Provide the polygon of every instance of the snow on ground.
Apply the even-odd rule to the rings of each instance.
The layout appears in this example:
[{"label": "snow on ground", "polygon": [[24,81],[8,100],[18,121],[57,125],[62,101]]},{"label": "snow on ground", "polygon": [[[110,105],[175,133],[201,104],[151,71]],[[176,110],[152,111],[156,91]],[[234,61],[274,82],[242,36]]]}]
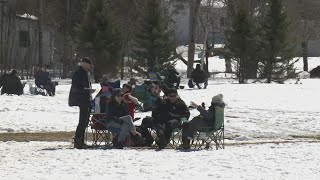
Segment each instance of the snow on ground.
[{"label": "snow on ground", "polygon": [[[296,84],[296,80],[289,80],[282,84],[263,84],[255,83],[239,85],[235,79],[214,79],[209,81],[208,89],[187,89],[187,78],[181,82],[186,88],[178,91],[182,99],[189,105],[190,101],[198,103],[204,102],[208,106],[213,95],[222,93],[227,104],[225,111],[225,132],[228,139],[226,149],[220,150],[182,152],[174,150],[155,151],[151,150],[77,150],[67,148],[72,146],[70,142],[0,142],[0,179],[93,179],[100,178],[123,179],[259,179],[320,179],[320,166],[319,143],[310,142],[282,143],[286,140],[296,140],[291,136],[320,135],[320,93],[320,79],[304,79]],[[75,131],[78,122],[78,108],[68,106],[68,95],[70,87],[70,80],[59,81],[55,97],[49,97],[30,95],[28,87],[32,80],[27,82],[24,96],[0,96],[0,132],[42,132]],[[217,65],[208,69],[219,67],[218,71],[224,71],[224,60],[217,59]],[[315,58],[310,64],[310,68],[317,65],[319,59]],[[196,110],[191,110],[191,118],[199,114]],[[137,113],[136,117],[144,117],[150,113]],[[274,141],[278,144],[259,144],[261,142]],[[247,142],[256,144],[239,145]]]},{"label": "snow on ground", "polygon": [[[294,81],[288,81],[287,84],[239,84],[234,80],[210,80],[209,85],[207,89],[189,89],[186,84],[187,80],[185,80],[181,83],[187,88],[178,91],[182,99],[189,105],[191,100],[199,104],[203,101],[209,107],[211,99],[215,94],[223,93],[227,105],[225,109],[225,119],[226,135],[232,137],[241,136],[245,136],[249,138],[272,138],[274,137],[287,138],[293,135],[300,135],[319,134],[320,130],[320,123],[319,119],[320,115],[320,94],[315,92],[320,92],[320,79],[311,79],[301,80],[301,84],[295,84]],[[1,96],[0,103],[0,115],[1,119],[0,132],[41,132],[64,131],[75,131],[78,119],[78,107],[68,107],[68,94],[70,87],[67,83],[63,83],[57,87],[57,92],[55,97],[50,97],[28,94],[28,84],[25,89],[26,94],[21,96]],[[149,113],[137,113],[135,117],[144,117],[151,114]],[[196,110],[191,110],[191,118],[199,114]]]},{"label": "snow on ground", "polygon": [[251,179],[255,180],[260,179],[301,179],[316,180],[320,178],[320,147],[318,143],[302,143],[272,144],[237,146],[229,146],[224,150],[218,150],[182,152],[173,150],[156,151],[152,150],[82,150],[68,149],[69,143],[55,142],[50,143],[44,142],[26,142],[22,143],[12,142],[0,142],[0,179],[103,179],[201,179]]}]

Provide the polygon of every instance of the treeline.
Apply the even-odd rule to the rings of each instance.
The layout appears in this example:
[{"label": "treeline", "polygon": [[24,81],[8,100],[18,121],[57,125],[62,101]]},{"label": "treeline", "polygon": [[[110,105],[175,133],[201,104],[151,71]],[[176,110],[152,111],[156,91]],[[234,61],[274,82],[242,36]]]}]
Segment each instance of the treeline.
[{"label": "treeline", "polygon": [[[302,48],[307,49],[306,45],[312,36],[305,35],[302,40],[297,38],[297,34],[306,34],[309,26],[302,28],[298,28],[300,20],[309,21],[313,17],[302,12],[290,14],[287,0],[115,0],[14,0],[14,11],[18,14],[32,14],[38,17],[38,23],[42,22],[47,26],[55,30],[57,35],[55,41],[55,53],[61,55],[59,59],[63,69],[62,78],[67,78],[74,64],[83,56],[87,56],[94,60],[95,64],[94,75],[96,80],[100,79],[104,74],[125,76],[125,72],[145,74],[149,71],[160,70],[168,65],[175,59],[180,59],[188,65],[188,76],[192,72],[194,61],[196,39],[199,43],[199,31],[204,35],[204,40],[200,40],[204,45],[204,55],[201,62],[208,73],[208,57],[212,55],[223,55],[226,59],[227,72],[231,71],[231,59],[235,60],[236,73],[240,83],[244,83],[247,78],[265,78],[270,82],[275,79],[295,76],[292,58],[296,55],[292,52],[302,41]],[[175,22],[173,18],[175,14],[181,13],[185,6],[189,9],[189,48],[187,60],[177,53],[174,29]],[[208,33],[217,28],[213,21],[217,21],[218,14],[214,12],[218,4],[226,13],[224,32],[225,38],[225,49],[215,52],[214,40],[210,40]],[[298,21],[291,21],[294,16]],[[300,29],[304,32],[297,33]],[[304,50],[304,56],[308,56]],[[308,7],[313,7],[310,3]],[[200,8],[206,6],[210,8]]]}]

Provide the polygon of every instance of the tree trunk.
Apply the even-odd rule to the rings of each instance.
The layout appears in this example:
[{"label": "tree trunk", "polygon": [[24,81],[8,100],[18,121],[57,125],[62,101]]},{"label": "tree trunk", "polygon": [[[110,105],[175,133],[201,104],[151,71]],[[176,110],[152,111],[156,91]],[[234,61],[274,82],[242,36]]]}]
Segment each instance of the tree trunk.
[{"label": "tree trunk", "polygon": [[120,64],[121,68],[121,73],[120,71],[121,80],[125,79],[124,78],[124,59],[125,57],[123,53],[121,54],[123,54],[121,58],[121,66]]},{"label": "tree trunk", "polygon": [[307,41],[303,41],[302,44],[302,48],[303,64],[303,70],[307,72],[309,71],[308,68],[308,43]]},{"label": "tree trunk", "polygon": [[42,38],[43,24],[42,26],[43,22],[42,6],[42,0],[38,0],[38,8],[39,12],[38,23],[38,37],[39,45],[38,43],[39,47],[38,46],[39,50],[38,55],[39,56],[38,58],[40,66],[41,65],[43,65],[42,47]]},{"label": "tree trunk", "polygon": [[225,61],[226,73],[232,73],[232,67],[231,62],[232,62],[230,57],[229,56],[225,56]]},{"label": "tree trunk", "polygon": [[190,78],[191,74],[192,70],[193,72],[194,57],[195,51],[195,47],[196,33],[198,22],[199,12],[201,0],[190,0],[189,2],[190,8],[189,27],[189,37],[188,56],[188,62],[187,77]]}]

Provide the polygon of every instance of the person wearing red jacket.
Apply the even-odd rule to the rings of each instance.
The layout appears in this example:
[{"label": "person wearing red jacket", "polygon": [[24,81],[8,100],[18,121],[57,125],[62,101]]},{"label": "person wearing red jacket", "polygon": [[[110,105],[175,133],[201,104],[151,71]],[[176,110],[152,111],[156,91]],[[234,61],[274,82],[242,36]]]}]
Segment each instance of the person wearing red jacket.
[{"label": "person wearing red jacket", "polygon": [[132,117],[132,120],[134,120],[134,114],[135,104],[142,104],[138,101],[139,100],[131,95],[132,87],[131,85],[127,84],[123,84],[122,89],[123,94],[124,92],[124,99],[128,106],[130,116]]}]

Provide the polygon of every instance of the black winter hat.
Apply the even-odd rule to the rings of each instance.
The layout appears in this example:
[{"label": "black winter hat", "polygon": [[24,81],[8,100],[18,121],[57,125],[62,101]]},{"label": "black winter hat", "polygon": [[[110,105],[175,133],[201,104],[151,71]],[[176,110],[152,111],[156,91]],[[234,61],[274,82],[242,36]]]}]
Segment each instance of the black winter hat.
[{"label": "black winter hat", "polygon": [[115,88],[117,89],[113,89],[112,92],[112,97],[116,97],[118,95],[122,93],[120,92],[122,92],[120,88]]},{"label": "black winter hat", "polygon": [[87,63],[91,65],[92,63],[92,61],[87,57],[86,56],[85,58],[81,59],[80,63],[81,62]]},{"label": "black winter hat", "polygon": [[178,94],[176,89],[174,88],[169,88],[166,93],[167,95],[172,94]]}]

